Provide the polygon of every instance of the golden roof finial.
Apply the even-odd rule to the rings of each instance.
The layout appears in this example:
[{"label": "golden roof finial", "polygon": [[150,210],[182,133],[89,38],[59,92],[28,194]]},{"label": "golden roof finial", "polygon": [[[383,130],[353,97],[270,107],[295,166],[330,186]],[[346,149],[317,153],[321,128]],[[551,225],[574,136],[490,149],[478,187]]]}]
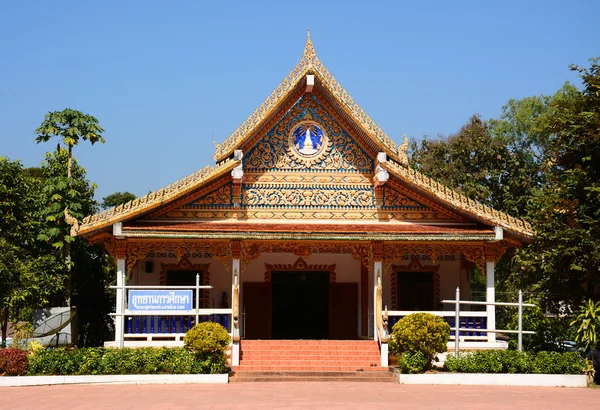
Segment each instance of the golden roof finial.
[{"label": "golden roof finial", "polygon": [[304,50],[304,56],[307,60],[308,63],[312,63],[312,61],[316,55],[312,41],[310,35],[310,27],[307,32],[307,38]]}]

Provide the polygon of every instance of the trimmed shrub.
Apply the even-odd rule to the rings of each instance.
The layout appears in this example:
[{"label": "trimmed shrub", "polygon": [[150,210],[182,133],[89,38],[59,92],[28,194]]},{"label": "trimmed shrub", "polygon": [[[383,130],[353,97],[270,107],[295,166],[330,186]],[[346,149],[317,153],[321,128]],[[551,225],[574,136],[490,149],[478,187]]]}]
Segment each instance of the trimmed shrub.
[{"label": "trimmed shrub", "polygon": [[401,372],[407,374],[420,373],[424,371],[427,367],[427,360],[424,355],[420,352],[405,352],[398,355],[398,365]]},{"label": "trimmed shrub", "polygon": [[31,375],[97,375],[120,374],[203,374],[225,372],[225,363],[219,358],[209,358],[202,361],[197,359],[193,353],[183,348],[163,348],[141,348],[137,349],[127,348],[120,349],[114,348],[96,348],[68,349],[62,348],[43,351],[31,356],[27,373]]},{"label": "trimmed shrub", "polygon": [[445,368],[451,372],[474,373],[513,373],[536,374],[584,374],[586,368],[584,360],[578,352],[540,352],[496,351],[487,351],[465,352],[460,354],[458,359],[453,355],[448,356],[445,363]]},{"label": "trimmed shrub", "polygon": [[424,370],[430,369],[433,361],[437,353],[447,352],[447,345],[450,335],[450,326],[443,319],[428,313],[415,313],[404,317],[397,322],[393,327],[389,342],[390,352],[398,356],[403,353],[408,352],[413,353],[420,352],[427,362]]},{"label": "trimmed shrub", "polygon": [[18,376],[24,374],[28,366],[28,359],[27,354],[25,351],[18,348],[6,348],[0,350],[0,375],[14,376]]},{"label": "trimmed shrub", "polygon": [[201,368],[207,372],[213,374],[225,373],[227,359],[226,356],[226,350],[231,340],[229,335],[226,329],[218,323],[210,322],[203,322],[196,325],[189,330],[184,337],[184,347],[192,353],[193,353]]}]

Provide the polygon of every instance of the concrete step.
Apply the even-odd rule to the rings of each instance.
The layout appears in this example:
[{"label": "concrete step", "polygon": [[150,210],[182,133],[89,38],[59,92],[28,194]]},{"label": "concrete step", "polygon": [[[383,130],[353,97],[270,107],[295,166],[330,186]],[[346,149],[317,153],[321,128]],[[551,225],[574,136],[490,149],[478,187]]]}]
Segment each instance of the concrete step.
[{"label": "concrete step", "polygon": [[275,360],[271,361],[265,360],[263,361],[240,361],[240,366],[244,368],[262,366],[279,366],[280,368],[299,367],[301,368],[307,366],[313,367],[326,366],[339,366],[350,367],[355,370],[363,368],[379,367],[379,361],[366,362],[350,361],[337,360],[335,361],[326,360],[328,361],[309,361],[311,360],[301,361]]},{"label": "concrete step", "polygon": [[242,340],[240,343],[241,346],[270,346],[275,345],[280,346],[284,346],[288,345],[293,346],[325,346],[329,345],[342,346],[366,346],[370,345],[377,346],[377,342],[370,340]]},{"label": "concrete step", "polygon": [[231,382],[294,382],[313,381],[344,382],[398,382],[394,374],[386,370],[365,372],[355,371],[258,371],[253,371],[239,370],[228,380]]},{"label": "concrete step", "polygon": [[264,371],[343,371],[350,372],[363,371],[367,372],[386,371],[389,369],[378,366],[373,366],[368,364],[352,365],[341,364],[339,365],[320,362],[309,365],[296,365],[292,363],[289,363],[282,365],[262,364],[250,365],[240,363],[240,366],[235,366],[233,370]]},{"label": "concrete step", "polygon": [[286,356],[297,356],[321,358],[322,357],[358,357],[362,358],[379,357],[379,352],[370,350],[368,351],[362,350],[362,351],[324,350],[311,351],[293,350],[242,350],[243,357],[263,357]]}]

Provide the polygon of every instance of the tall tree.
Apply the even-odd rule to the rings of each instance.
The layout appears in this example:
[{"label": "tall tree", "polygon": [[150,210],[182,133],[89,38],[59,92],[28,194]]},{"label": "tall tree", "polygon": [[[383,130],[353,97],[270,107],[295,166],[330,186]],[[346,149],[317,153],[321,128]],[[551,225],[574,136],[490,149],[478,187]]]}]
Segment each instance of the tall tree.
[{"label": "tall tree", "polygon": [[131,201],[137,197],[130,192],[124,191],[126,192],[116,192],[107,196],[107,197],[103,198],[102,205],[101,203],[102,208],[106,209],[120,205],[125,203]]},{"label": "tall tree", "polygon": [[549,111],[544,119],[547,135],[548,152],[544,163],[547,179],[545,186],[530,202],[529,208],[537,235],[531,251],[523,257],[524,268],[523,279],[528,283],[537,283],[548,301],[553,301],[557,308],[559,304],[568,306],[579,305],[585,299],[600,300],[600,165],[600,77],[600,66],[596,58],[588,68],[573,66],[572,70],[577,71],[583,81],[583,89],[574,93],[558,93],[550,104]]},{"label": "tall tree", "polygon": [[73,266],[68,275],[69,279],[67,293],[72,305],[77,306],[78,340],[78,345],[100,345],[108,333],[111,325],[108,314],[114,304],[113,292],[109,289],[108,274],[114,266],[109,259],[95,246],[88,245],[83,239],[70,236],[70,227],[64,219],[64,209],[69,209],[70,214],[79,220],[98,211],[98,204],[94,199],[95,185],[87,180],[85,170],[74,158],[72,164],[72,174],[70,180],[66,176],[66,169],[68,165],[68,152],[64,148],[47,154],[42,166],[44,186],[41,192],[46,205],[40,213],[44,219],[44,224],[38,237],[51,245],[59,255],[68,243],[71,247]]},{"label": "tall tree", "polygon": [[105,139],[101,135],[104,131],[95,117],[70,108],[59,111],[49,112],[40,126],[34,131],[39,135],[35,138],[37,143],[49,141],[53,137],[59,137],[68,150],[68,155],[67,178],[71,177],[72,160],[73,156],[72,151],[74,146],[78,145],[80,140],[89,141],[92,145],[98,142],[104,143]]},{"label": "tall tree", "polygon": [[19,320],[19,311],[33,307],[42,307],[62,288],[61,261],[52,256],[51,250],[37,240],[37,233],[41,225],[40,210],[43,206],[39,180],[28,176],[19,162],[0,157],[0,327],[2,331],[2,346],[5,346],[8,320]]},{"label": "tall tree", "polygon": [[[62,141],[67,148],[68,154],[68,160],[66,173],[67,175],[68,184],[71,185],[71,181],[73,156],[73,147],[78,144],[80,140],[89,141],[92,145],[98,142],[104,143],[105,139],[101,135],[104,131],[95,117],[70,108],[67,108],[62,111],[49,112],[42,123],[35,131],[38,136],[35,138],[37,143],[49,141],[54,136],[62,138]],[[70,272],[72,268],[70,245],[70,241],[66,241],[64,245],[64,255],[66,262],[67,272]],[[64,219],[71,210],[67,207],[62,210],[64,213]],[[70,283],[68,286],[67,304],[70,302]],[[60,143],[56,151],[60,153]]]},{"label": "tall tree", "polygon": [[488,122],[481,119],[479,115],[474,115],[469,120],[458,132],[447,137],[441,136],[433,140],[426,138],[419,142],[412,140],[410,165],[428,176],[441,181],[450,187],[460,191],[467,196],[500,210],[503,209],[502,185],[508,164],[511,158],[509,149],[503,141],[491,135]]}]

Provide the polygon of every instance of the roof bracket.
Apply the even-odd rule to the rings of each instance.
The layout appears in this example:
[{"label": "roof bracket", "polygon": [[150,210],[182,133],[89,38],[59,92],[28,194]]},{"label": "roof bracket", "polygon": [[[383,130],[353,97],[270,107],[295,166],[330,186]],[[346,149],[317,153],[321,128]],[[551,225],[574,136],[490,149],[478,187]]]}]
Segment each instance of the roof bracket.
[{"label": "roof bracket", "polygon": [[305,93],[311,93],[313,89],[315,81],[314,79],[314,75],[309,74],[309,75],[306,76],[306,86]]},{"label": "roof bracket", "polygon": [[496,234],[495,240],[500,241],[504,240],[503,239],[503,228],[500,226],[495,226],[494,228],[495,236]]},{"label": "roof bracket", "polygon": [[243,168],[243,164],[242,160],[243,158],[243,154],[242,150],[234,150],[234,160],[241,162],[236,166],[231,172],[233,186],[232,193],[232,201],[235,208],[240,208],[241,204],[241,190],[244,173]]}]

